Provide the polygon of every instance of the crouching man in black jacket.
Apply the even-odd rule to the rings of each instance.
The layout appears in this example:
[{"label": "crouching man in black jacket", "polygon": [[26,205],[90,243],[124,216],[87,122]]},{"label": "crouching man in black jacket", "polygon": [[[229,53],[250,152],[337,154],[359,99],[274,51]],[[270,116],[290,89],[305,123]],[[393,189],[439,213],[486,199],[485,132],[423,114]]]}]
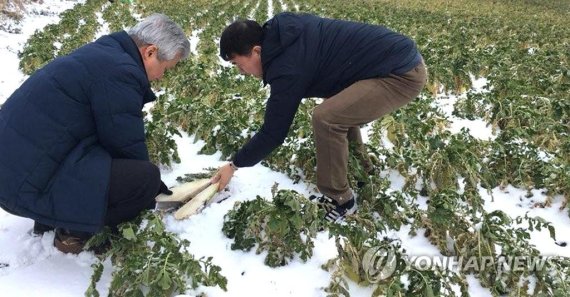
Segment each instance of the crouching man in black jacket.
[{"label": "crouching man in black jacket", "polygon": [[34,233],[41,233],[56,228],[55,245],[62,252],[79,253],[87,239],[105,225],[113,227],[138,215],[142,210],[154,208],[154,199],[159,192],[170,192],[162,182],[158,168],[150,162],[146,144],[142,109],[143,105],[156,99],[150,87],[150,81],[161,79],[165,71],[189,55],[189,41],[180,27],[164,15],[156,14],[148,17],[127,32],[123,31],[104,36],[66,56],[59,57],[34,73],[7,100],[0,111],[0,206],[8,212],[35,220]]},{"label": "crouching man in black jacket", "polygon": [[[317,200],[325,207],[327,220],[335,221],[356,210],[356,199],[347,181],[348,141],[357,142],[363,150],[359,126],[375,120],[410,102],[419,94],[426,82],[426,68],[414,42],[409,38],[381,26],[323,18],[307,14],[280,13],[261,26],[252,20],[242,20],[234,22],[223,31],[220,42],[220,54],[223,59],[232,63],[244,74],[253,75],[272,87],[266,108],[264,123],[256,135],[237,152],[231,162],[221,167],[214,180],[220,180],[220,189],[225,187],[237,168],[252,166],[264,158],[284,141],[302,99],[306,97],[319,97],[327,99],[313,110],[312,120],[317,152],[317,185],[323,196]],[[365,168],[372,169],[369,160],[363,160]]]}]

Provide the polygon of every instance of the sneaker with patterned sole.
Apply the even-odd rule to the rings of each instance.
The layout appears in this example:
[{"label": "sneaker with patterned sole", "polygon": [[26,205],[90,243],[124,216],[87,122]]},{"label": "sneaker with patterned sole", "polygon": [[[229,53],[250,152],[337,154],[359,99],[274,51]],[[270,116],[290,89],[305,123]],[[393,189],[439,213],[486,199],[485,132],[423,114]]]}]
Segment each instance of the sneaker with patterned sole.
[{"label": "sneaker with patterned sole", "polygon": [[321,209],[325,210],[325,219],[329,222],[337,222],[343,219],[347,215],[355,213],[357,209],[357,205],[356,200],[354,196],[344,203],[339,205],[337,201],[325,195],[319,197],[312,195],[308,198],[312,201],[315,201]]}]

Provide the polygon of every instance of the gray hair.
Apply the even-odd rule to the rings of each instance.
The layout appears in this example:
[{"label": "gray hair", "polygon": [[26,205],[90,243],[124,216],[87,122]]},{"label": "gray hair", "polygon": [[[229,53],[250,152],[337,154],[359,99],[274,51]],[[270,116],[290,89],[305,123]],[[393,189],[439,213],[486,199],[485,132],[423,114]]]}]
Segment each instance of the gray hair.
[{"label": "gray hair", "polygon": [[158,58],[160,61],[171,60],[180,55],[181,59],[185,59],[188,57],[190,50],[190,44],[183,30],[174,22],[165,15],[156,13],[149,16],[128,30],[128,34],[134,41],[139,48],[146,45],[155,45],[158,49]]}]

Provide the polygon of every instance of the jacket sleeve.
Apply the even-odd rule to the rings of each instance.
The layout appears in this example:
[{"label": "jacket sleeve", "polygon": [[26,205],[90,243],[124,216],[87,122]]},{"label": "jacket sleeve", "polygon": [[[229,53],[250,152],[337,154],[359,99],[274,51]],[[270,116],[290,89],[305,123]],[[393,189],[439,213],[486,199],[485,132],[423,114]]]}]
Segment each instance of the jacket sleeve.
[{"label": "jacket sleeve", "polygon": [[235,155],[233,159],[234,164],[239,167],[247,167],[255,165],[267,156],[276,148],[283,143],[287,135],[305,91],[304,86],[300,81],[297,76],[288,75],[275,78],[271,83],[271,94],[267,102],[264,118],[264,122],[260,129]]},{"label": "jacket sleeve", "polygon": [[138,77],[131,71],[124,67],[112,70],[117,74],[110,78],[94,83],[91,90],[91,103],[92,111],[100,144],[109,152],[112,158],[121,158],[143,160],[149,160],[148,150],[145,141],[144,123],[142,110],[143,102],[143,95],[147,87],[142,86]]}]

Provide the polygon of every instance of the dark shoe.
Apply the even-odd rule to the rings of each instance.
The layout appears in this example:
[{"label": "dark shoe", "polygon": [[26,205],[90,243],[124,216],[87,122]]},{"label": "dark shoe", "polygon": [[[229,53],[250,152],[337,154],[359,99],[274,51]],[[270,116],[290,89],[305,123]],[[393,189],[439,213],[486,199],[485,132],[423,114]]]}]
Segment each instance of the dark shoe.
[{"label": "dark shoe", "polygon": [[34,221],[33,231],[32,229],[32,231],[34,235],[42,235],[46,232],[47,232],[51,231],[55,229],[55,227],[43,224],[36,221]]},{"label": "dark shoe", "polygon": [[87,240],[85,236],[74,234],[68,230],[57,228],[54,239],[54,246],[60,251],[64,253],[78,254],[83,251],[83,249]]},{"label": "dark shoe", "polygon": [[357,183],[357,188],[360,189],[364,188],[370,181],[370,177],[375,175],[379,175],[378,170],[377,170],[374,168],[367,172],[367,176],[362,180],[358,180]]},{"label": "dark shoe", "polygon": [[344,203],[339,205],[337,201],[325,195],[318,197],[313,195],[309,197],[309,199],[316,202],[320,208],[322,208],[325,212],[325,219],[329,222],[337,222],[343,219],[347,215],[352,214],[356,212],[357,208],[356,200],[354,196]]}]

